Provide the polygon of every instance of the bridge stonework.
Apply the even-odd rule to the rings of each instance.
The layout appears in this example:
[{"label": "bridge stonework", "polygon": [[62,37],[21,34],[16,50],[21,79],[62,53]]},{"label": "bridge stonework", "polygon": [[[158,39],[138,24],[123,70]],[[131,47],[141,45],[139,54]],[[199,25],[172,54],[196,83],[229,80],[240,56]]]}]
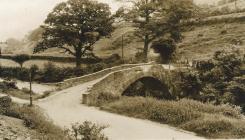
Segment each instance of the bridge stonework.
[{"label": "bridge stonework", "polygon": [[106,76],[90,88],[89,93],[89,95],[87,95],[86,104],[91,104],[88,102],[93,102],[97,100],[100,94],[104,93],[105,94],[109,94],[117,96],[121,96],[124,91],[133,83],[142,78],[146,77],[150,77],[160,81],[168,87],[170,94],[172,94],[174,89],[173,89],[171,81],[172,78],[171,75],[175,69],[171,67],[169,68],[168,66],[164,65],[159,65],[155,64],[157,65],[149,65],[136,67],[122,70],[114,72]]}]

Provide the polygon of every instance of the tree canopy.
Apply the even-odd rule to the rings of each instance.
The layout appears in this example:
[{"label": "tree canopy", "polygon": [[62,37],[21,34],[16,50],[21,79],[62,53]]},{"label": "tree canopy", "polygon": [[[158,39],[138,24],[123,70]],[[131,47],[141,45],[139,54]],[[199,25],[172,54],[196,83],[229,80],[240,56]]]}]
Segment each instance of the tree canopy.
[{"label": "tree canopy", "polygon": [[76,63],[79,68],[81,64],[81,58],[87,56],[93,56],[93,47],[94,43],[102,37],[110,34],[113,29],[112,25],[113,21],[110,10],[109,6],[107,4],[99,3],[95,1],[85,0],[68,0],[67,2],[63,2],[57,5],[53,10],[48,16],[43,26],[40,26],[44,29],[44,33],[42,35],[42,39],[34,49],[34,53],[38,52],[43,51],[49,48],[54,48],[54,47],[63,49],[64,53],[68,53],[76,57]]},{"label": "tree canopy", "polygon": [[19,54],[15,56],[11,59],[14,61],[19,64],[22,69],[24,63],[29,60],[30,60],[30,56],[26,54]]},{"label": "tree canopy", "polygon": [[134,6],[130,9],[126,9],[124,13],[123,13],[121,8],[119,12],[117,13],[122,13],[125,15],[126,19],[131,21],[136,29],[135,34],[137,36],[144,42],[144,51],[145,59],[147,59],[147,55],[149,47],[152,43],[154,41],[166,35],[170,35],[171,38],[175,41],[180,41],[181,39],[181,21],[183,20],[191,17],[193,13],[194,7],[193,1],[189,0],[118,0],[121,1],[131,2]]}]

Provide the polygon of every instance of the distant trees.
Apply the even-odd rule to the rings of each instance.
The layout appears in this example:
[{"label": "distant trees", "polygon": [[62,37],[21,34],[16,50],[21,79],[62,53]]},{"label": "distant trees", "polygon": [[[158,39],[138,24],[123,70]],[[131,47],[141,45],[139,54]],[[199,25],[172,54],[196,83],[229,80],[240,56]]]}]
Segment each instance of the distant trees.
[{"label": "distant trees", "polygon": [[81,62],[81,58],[87,56],[94,56],[92,50],[93,52],[93,47],[94,43],[102,37],[110,34],[113,29],[112,25],[113,21],[109,7],[107,4],[99,3],[95,1],[85,0],[68,0],[67,2],[63,2],[56,6],[52,12],[50,13],[45,21],[45,25],[41,26],[44,30],[42,37],[42,39],[35,48],[34,51],[35,53],[41,51],[54,47],[63,49],[64,53],[68,53],[76,57],[76,66],[80,68]]},{"label": "distant trees", "polygon": [[30,56],[26,54],[20,54],[15,56],[11,59],[14,61],[19,64],[22,69],[24,63],[25,62],[29,60],[30,60]]}]

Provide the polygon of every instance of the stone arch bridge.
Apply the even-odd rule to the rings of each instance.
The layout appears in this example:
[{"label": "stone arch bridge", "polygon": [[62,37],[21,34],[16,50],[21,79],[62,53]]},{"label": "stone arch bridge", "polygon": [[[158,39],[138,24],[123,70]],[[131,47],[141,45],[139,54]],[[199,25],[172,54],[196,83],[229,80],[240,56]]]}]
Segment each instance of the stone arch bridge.
[{"label": "stone arch bridge", "polygon": [[140,79],[149,77],[159,81],[167,87],[170,94],[174,94],[174,90],[175,90],[172,82],[173,80],[174,75],[177,70],[173,66],[156,64],[154,65],[147,65],[134,67],[113,72],[107,75],[102,78],[90,88],[88,94],[84,96],[83,103],[88,104],[97,100],[100,94],[104,93],[108,93],[117,96],[121,96],[126,89],[132,84],[138,80]]}]

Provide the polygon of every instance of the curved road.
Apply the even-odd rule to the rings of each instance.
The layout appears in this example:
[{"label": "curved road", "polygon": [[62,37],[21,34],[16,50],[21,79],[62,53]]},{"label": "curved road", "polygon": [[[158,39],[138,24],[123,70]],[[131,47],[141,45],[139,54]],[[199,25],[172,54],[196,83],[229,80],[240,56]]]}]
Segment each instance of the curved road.
[{"label": "curved road", "polygon": [[189,139],[187,140],[196,139],[204,139],[199,137],[192,133],[187,132],[175,129],[166,125],[156,123],[150,121],[132,118],[119,115],[102,111],[96,108],[83,105],[81,103],[82,94],[87,94],[88,88],[103,78],[101,78],[96,80],[89,82],[76,86],[60,91],[54,94],[54,95],[42,100],[39,100],[37,103],[44,111],[54,122],[56,124],[62,127],[69,128],[71,127],[71,125],[77,122],[81,123],[85,121],[89,121],[103,125],[108,125],[109,127],[104,130],[105,135],[109,137],[109,139],[116,140],[153,140],[172,139],[170,140],[177,139]]}]

